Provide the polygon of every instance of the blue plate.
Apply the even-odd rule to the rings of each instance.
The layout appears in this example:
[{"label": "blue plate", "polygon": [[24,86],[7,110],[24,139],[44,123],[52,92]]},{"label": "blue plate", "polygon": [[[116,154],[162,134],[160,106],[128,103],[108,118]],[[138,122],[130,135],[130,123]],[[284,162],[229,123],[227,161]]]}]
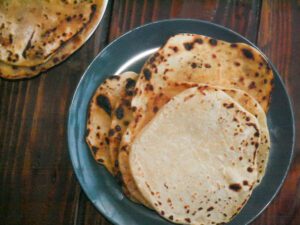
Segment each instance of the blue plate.
[{"label": "blue plate", "polygon": [[[135,29],[122,36],[110,44],[98,55],[87,69],[79,83],[70,106],[68,122],[68,141],[71,160],[77,177],[84,192],[97,209],[110,221],[114,224],[125,225],[166,225],[171,223],[163,219],[154,212],[127,199],[123,194],[120,187],[112,176],[101,166],[96,163],[92,157],[84,138],[88,104],[91,97],[96,89],[107,76],[120,73],[127,70],[138,72],[147,58],[172,35],[184,32],[202,34],[230,42],[243,42],[254,46],[250,41],[238,34],[224,27],[204,21],[178,19],[180,20],[168,20],[152,23]],[[272,94],[271,106],[267,116],[269,125],[272,145],[266,174],[262,182],[254,191],[249,201],[243,209],[229,224],[247,224],[254,220],[268,205],[279,191],[287,174],[292,159],[295,136],[294,119],[291,104],[283,83],[275,67],[271,64],[275,77],[275,88]]]}]

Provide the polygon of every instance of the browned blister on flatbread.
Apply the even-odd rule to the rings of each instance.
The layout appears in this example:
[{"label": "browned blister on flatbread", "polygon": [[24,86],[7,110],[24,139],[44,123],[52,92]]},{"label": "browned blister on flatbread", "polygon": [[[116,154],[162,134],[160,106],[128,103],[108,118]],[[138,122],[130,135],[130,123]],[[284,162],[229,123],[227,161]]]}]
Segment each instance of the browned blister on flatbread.
[{"label": "browned blister on flatbread", "polygon": [[98,88],[91,99],[88,111],[87,125],[86,136],[86,141],[96,161],[102,164],[112,173],[113,165],[110,158],[109,151],[109,135],[114,107],[121,97],[121,93],[125,90],[126,82],[129,79],[136,79],[137,74],[132,72],[126,72],[118,76],[111,76],[106,79]]}]

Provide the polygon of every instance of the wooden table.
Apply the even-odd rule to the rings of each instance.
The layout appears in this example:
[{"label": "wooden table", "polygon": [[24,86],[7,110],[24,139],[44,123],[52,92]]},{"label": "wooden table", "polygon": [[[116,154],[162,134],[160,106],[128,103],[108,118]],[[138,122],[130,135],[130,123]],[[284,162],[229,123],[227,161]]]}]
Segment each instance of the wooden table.
[{"label": "wooden table", "polygon": [[[76,86],[85,69],[96,55],[109,43],[125,32],[142,24],[158,20],[170,18],[193,18],[206,20],[221,24],[240,33],[259,46],[277,67],[284,80],[289,93],[293,100],[296,120],[300,115],[300,1],[276,0],[213,1],[171,0],[114,0],[109,3],[104,19],[94,34],[86,44],[66,61],[58,66],[39,76],[30,80],[12,81],[0,79],[0,224],[7,225],[48,225],[73,224],[77,225],[110,224],[102,215],[98,213],[83,193],[73,173],[67,149],[66,126],[68,108]],[[287,179],[280,193],[268,208],[253,224],[268,225],[300,225],[300,146],[298,141],[295,147],[295,158]],[[298,120],[296,127],[300,125]]]}]

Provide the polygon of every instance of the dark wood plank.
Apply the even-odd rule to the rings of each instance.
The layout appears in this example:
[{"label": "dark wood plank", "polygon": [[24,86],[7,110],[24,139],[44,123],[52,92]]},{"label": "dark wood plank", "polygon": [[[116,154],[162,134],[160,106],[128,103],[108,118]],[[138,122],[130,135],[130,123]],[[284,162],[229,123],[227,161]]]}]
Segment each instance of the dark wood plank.
[{"label": "dark wood plank", "polygon": [[281,75],[284,80],[289,93],[292,98],[296,120],[296,129],[298,134],[296,138],[295,157],[291,170],[280,193],[259,219],[253,224],[258,225],[300,225],[300,144],[299,140],[300,116],[300,91],[299,93],[300,78],[300,1],[295,0],[291,1],[281,1],[263,0],[261,16],[261,23],[259,31],[258,45],[277,67]]},{"label": "dark wood plank", "polygon": [[68,109],[75,88],[83,72],[95,56],[106,43],[109,20],[111,11],[109,9],[104,19],[90,40],[78,51],[66,61],[42,75],[29,80],[11,81],[0,79],[0,218],[1,224],[10,225],[36,225],[70,224],[74,223],[76,209],[80,193],[80,188],[73,173],[68,153],[66,137],[66,125]]},{"label": "dark wood plank", "polygon": [[[187,1],[181,0],[130,0],[114,0],[112,19],[111,23],[109,39],[111,41],[126,32],[140,25],[154,21],[171,18],[191,18],[207,20],[224,25],[240,33],[255,42],[257,38],[257,34],[258,28],[261,2],[259,0],[253,1],[203,1],[191,0]],[[83,194],[81,200],[82,203],[80,213],[77,222],[78,225],[85,224],[87,225],[100,224],[106,225],[111,223],[106,221],[102,215],[98,213],[91,203],[90,203]]]},{"label": "dark wood plank", "polygon": [[97,209],[91,204],[89,200],[84,193],[85,192],[81,192],[79,203],[78,212],[75,224],[76,225],[84,224],[91,225],[95,224],[100,225],[106,225],[110,224],[109,221],[107,221],[105,217],[98,213]]},{"label": "dark wood plank", "polygon": [[232,29],[244,35],[252,41],[256,40],[260,9],[260,0],[252,1],[208,1],[191,0],[187,1],[181,0],[146,0],[142,1],[138,0],[129,0],[123,1],[117,0],[114,1],[113,14],[110,35],[110,41],[114,39],[127,31],[143,24],[158,20],[173,18],[191,18],[212,21]]}]

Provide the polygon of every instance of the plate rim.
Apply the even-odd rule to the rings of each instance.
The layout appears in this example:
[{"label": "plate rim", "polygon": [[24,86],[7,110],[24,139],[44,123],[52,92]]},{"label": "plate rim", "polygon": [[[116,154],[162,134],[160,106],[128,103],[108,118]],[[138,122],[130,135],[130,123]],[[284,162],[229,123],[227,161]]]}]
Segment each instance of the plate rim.
[{"label": "plate rim", "polygon": [[[219,24],[209,21],[197,19],[181,18],[174,18],[170,19],[166,19],[150,22],[134,28],[126,32],[115,39],[102,49],[94,58],[89,65],[85,70],[82,76],[78,82],[72,96],[67,115],[66,127],[67,131],[67,138],[68,152],[72,167],[74,173],[77,181],[80,185],[81,190],[83,191],[85,195],[92,204],[100,214],[104,217],[111,223],[115,225],[119,225],[120,223],[111,217],[107,216],[102,208],[96,205],[88,194],[86,188],[83,184],[81,176],[78,171],[75,167],[74,162],[74,154],[72,154],[71,143],[71,135],[69,131],[72,120],[70,115],[72,114],[74,103],[80,87],[83,81],[87,76],[89,71],[92,66],[100,56],[106,52],[110,47],[126,36],[138,30],[146,28],[149,26],[155,26],[156,24],[172,22],[184,22],[201,23],[210,26],[216,27],[219,29],[227,31],[237,36],[243,40],[248,43],[262,54],[270,65],[276,76],[283,87],[284,93],[287,97],[289,107],[291,114],[290,113],[292,124],[292,140],[291,153],[288,162],[287,168],[282,179],[275,192],[270,199],[266,205],[254,216],[249,220],[247,224],[251,223],[258,218],[275,199],[279,192],[281,190],[293,163],[294,158],[295,154],[295,142],[296,136],[294,108],[292,99],[289,94],[284,83],[283,79],[277,69],[274,65],[264,53],[251,41],[237,32],[231,29]],[[234,43],[240,43],[239,41]]]}]

